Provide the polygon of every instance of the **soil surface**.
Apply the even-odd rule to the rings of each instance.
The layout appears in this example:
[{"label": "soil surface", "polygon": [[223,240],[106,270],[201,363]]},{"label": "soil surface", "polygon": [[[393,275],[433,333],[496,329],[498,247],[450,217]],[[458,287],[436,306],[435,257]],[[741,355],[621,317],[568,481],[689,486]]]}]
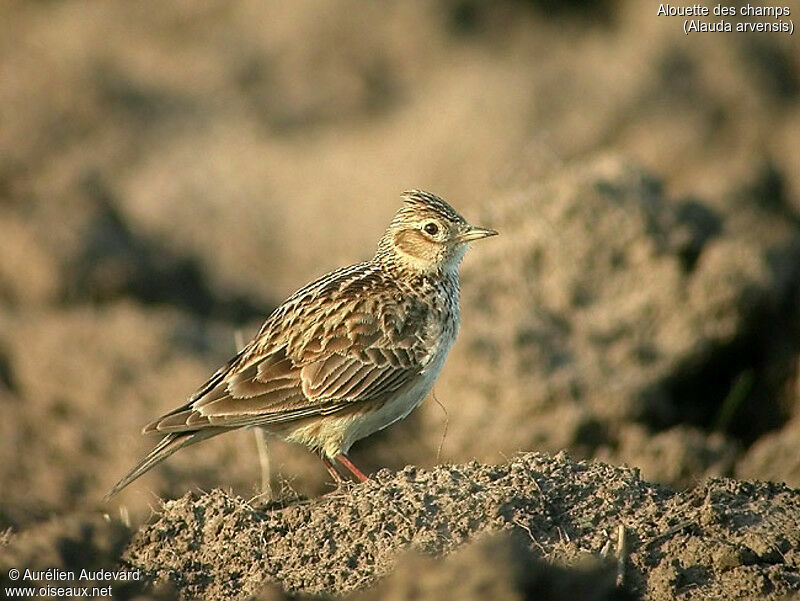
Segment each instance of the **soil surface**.
[{"label": "soil surface", "polygon": [[[642,480],[637,469],[614,467],[597,462],[574,462],[564,455],[525,454],[503,465],[466,464],[423,470],[409,467],[396,474],[382,469],[370,483],[284,508],[258,508],[218,489],[202,495],[191,493],[165,504],[155,522],[139,530],[126,553],[124,561],[161,578],[172,578],[185,596],[212,599],[244,599],[273,582],[290,593],[343,594],[371,587],[409,559],[402,556],[412,550],[421,556],[454,556],[419,566],[421,571],[436,573],[423,582],[413,569],[402,570],[381,583],[382,591],[419,586],[430,599],[459,570],[479,569],[480,563],[502,566],[512,555],[517,562],[541,562],[574,567],[571,571],[553,569],[547,578],[570,581],[579,569],[592,571],[600,583],[607,582],[602,598],[626,598],[611,586],[618,576],[623,590],[652,599],[781,598],[800,587],[800,491],[776,484],[715,479],[682,494]],[[505,583],[502,569],[490,581],[524,598],[534,592],[538,576],[527,582],[521,576]],[[477,578],[458,584],[472,593],[461,598],[475,598],[485,584]],[[584,576],[553,598],[568,599],[586,585]],[[512,532],[516,537],[494,537],[491,544],[485,542],[490,535]],[[383,598],[379,589],[360,596]],[[477,544],[479,550],[463,550]]]},{"label": "soil surface", "polygon": [[[0,4],[0,581],[5,587],[9,568],[115,569],[123,556],[164,583],[113,581],[116,598],[353,595],[363,599],[441,598],[448,590],[465,599],[791,598],[798,590],[796,493],[800,472],[800,37],[777,33],[684,35],[681,18],[657,17],[657,7],[637,0],[556,2],[541,0],[424,0],[401,3],[301,0],[289,3],[60,0]],[[180,404],[256,330],[272,309],[297,288],[327,271],[369,257],[406,188],[425,188],[449,200],[468,220],[501,232],[469,252],[462,267],[462,331],[430,398],[404,421],[356,445],[352,458],[376,480],[336,497],[319,459],[297,447],[269,440],[273,505],[256,505],[261,473],[252,432],[236,432],[180,452],[105,505],[102,496],[156,441],[138,434],[145,423]],[[619,525],[628,543],[618,560]]]}]

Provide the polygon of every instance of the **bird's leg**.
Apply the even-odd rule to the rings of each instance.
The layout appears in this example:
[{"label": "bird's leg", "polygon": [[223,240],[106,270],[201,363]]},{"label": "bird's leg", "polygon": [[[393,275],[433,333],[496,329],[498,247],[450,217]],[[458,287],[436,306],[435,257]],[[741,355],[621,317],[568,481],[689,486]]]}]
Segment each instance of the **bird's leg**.
[{"label": "bird's leg", "polygon": [[343,478],[336,469],[334,465],[330,459],[323,452],[320,456],[327,470],[336,482],[337,487],[341,487],[344,482]]},{"label": "bird's leg", "polygon": [[364,474],[349,458],[346,454],[341,453],[335,458],[345,467],[361,482],[369,480],[369,477]]}]

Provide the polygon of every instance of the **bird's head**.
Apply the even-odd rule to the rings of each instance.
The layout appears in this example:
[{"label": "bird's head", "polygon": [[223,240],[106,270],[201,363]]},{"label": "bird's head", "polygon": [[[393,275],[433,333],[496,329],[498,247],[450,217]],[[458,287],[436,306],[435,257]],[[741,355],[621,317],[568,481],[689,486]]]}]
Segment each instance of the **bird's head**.
[{"label": "bird's head", "polygon": [[498,234],[494,230],[470,225],[467,221],[442,199],[430,193],[418,190],[413,190],[403,193],[404,206],[399,210],[387,229],[379,245],[376,259],[408,271],[423,274],[439,272],[455,271],[471,242]]}]

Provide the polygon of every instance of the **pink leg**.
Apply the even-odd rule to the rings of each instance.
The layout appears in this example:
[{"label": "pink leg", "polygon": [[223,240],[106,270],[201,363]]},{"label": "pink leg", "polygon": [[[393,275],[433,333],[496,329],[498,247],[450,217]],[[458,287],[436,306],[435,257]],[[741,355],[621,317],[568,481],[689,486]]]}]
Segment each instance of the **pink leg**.
[{"label": "pink leg", "polygon": [[322,454],[321,458],[327,470],[339,486],[343,483],[343,478],[335,468],[331,461],[326,455]]},{"label": "pink leg", "polygon": [[336,459],[354,475],[359,481],[363,482],[369,480],[369,477],[364,474],[344,453],[337,455]]}]

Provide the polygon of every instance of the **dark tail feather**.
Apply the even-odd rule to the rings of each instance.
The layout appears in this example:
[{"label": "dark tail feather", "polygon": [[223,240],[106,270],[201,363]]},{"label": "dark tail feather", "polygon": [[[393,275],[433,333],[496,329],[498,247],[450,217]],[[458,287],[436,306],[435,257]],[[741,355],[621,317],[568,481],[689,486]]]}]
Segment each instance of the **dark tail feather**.
[{"label": "dark tail feather", "polygon": [[214,428],[188,432],[171,433],[165,436],[152,451],[148,454],[124,477],[105,495],[104,501],[108,501],[119,492],[159,463],[181,449],[221,433],[223,430]]}]

